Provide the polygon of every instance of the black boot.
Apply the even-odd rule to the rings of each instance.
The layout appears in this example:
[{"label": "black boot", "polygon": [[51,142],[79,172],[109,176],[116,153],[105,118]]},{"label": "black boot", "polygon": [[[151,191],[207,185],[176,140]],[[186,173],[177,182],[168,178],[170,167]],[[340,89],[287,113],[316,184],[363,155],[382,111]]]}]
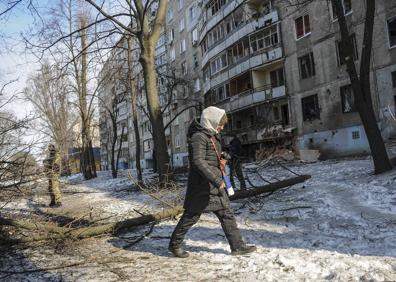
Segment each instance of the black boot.
[{"label": "black boot", "polygon": [[51,202],[49,206],[53,208],[61,207],[62,205],[62,203],[60,202]]},{"label": "black boot", "polygon": [[231,251],[232,256],[233,255],[242,255],[256,251],[256,246],[252,245],[243,245],[239,248]]},{"label": "black boot", "polygon": [[184,248],[179,247],[175,247],[169,246],[169,248],[168,248],[171,253],[172,251],[172,253],[175,257],[182,258],[187,258],[189,255],[190,254],[182,249]]}]

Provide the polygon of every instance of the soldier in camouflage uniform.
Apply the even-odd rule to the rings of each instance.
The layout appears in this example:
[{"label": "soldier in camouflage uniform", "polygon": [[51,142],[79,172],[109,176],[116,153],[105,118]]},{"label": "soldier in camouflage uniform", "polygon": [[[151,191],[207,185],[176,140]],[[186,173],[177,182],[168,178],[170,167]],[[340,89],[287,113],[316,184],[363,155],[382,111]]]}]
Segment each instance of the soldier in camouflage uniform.
[{"label": "soldier in camouflage uniform", "polygon": [[50,207],[61,207],[61,194],[59,182],[60,168],[60,156],[58,151],[52,143],[48,147],[48,153],[47,157],[44,161],[44,166],[45,170],[48,180],[48,190],[50,194],[51,198]]}]

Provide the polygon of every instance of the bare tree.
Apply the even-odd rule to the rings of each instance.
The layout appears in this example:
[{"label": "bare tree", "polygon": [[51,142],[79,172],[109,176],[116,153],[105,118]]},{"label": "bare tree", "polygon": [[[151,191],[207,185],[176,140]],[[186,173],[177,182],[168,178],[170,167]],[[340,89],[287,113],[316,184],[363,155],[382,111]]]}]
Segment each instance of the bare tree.
[{"label": "bare tree", "polygon": [[140,151],[141,153],[140,139],[139,126],[137,101],[138,97],[137,89],[137,85],[136,81],[138,77],[134,71],[136,69],[134,57],[135,54],[133,46],[133,38],[128,36],[127,43],[127,67],[128,65],[127,74],[127,84],[126,82],[127,91],[130,95],[131,106],[133,123],[135,138],[135,160],[137,172],[138,182],[141,183],[143,182],[142,171],[140,160]]},{"label": "bare tree", "polygon": [[62,161],[62,173],[70,174],[70,170],[68,164],[68,149],[72,147],[74,143],[74,138],[73,129],[78,121],[72,102],[70,92],[70,82],[65,73],[63,73],[57,64],[50,66],[48,62],[44,62],[37,74],[33,75],[28,81],[24,91],[25,98],[32,103],[40,121],[40,125],[39,129],[40,133],[49,137],[59,150]]},{"label": "bare tree", "polygon": [[[115,10],[110,12],[107,11],[93,0],[85,0],[102,14],[106,18],[110,20],[126,34],[136,38],[140,48],[140,56],[139,60],[143,69],[145,86],[149,115],[153,130],[153,136],[156,158],[158,165],[160,178],[162,181],[169,171],[169,157],[167,150],[163,120],[157,84],[157,77],[155,61],[155,47],[162,31],[167,10],[168,0],[153,0],[149,1],[137,0],[130,0],[126,1],[127,6],[124,11],[120,12]],[[126,18],[128,23],[124,24],[122,20]]]},{"label": "bare tree", "polygon": [[[123,140],[126,125],[120,123],[119,120],[120,115],[119,106],[122,103],[126,102],[126,95],[127,95],[125,91],[119,91],[117,86],[120,85],[120,79],[117,78],[117,72],[119,75],[119,70],[112,74],[106,73],[106,77],[111,77],[111,95],[106,95],[106,97],[99,97],[100,101],[100,106],[105,110],[106,114],[103,120],[106,124],[106,128],[108,124],[111,127],[106,129],[110,131],[108,135],[107,143],[106,145],[110,152],[110,162],[112,174],[112,178],[117,178],[118,172],[118,167],[120,156],[121,148]],[[121,125],[121,133],[119,136],[118,132]],[[118,143],[118,147],[116,151],[117,142]]]},{"label": "bare tree", "polygon": [[23,185],[30,182],[36,178],[36,162],[32,155],[32,151],[34,142],[28,142],[24,137],[31,121],[30,118],[19,119],[14,115],[4,108],[16,97],[12,96],[7,99],[5,93],[6,88],[11,82],[4,84],[0,89],[0,189],[2,200],[7,203],[7,197],[17,196],[21,191]]},{"label": "bare tree", "polygon": [[87,19],[85,13],[79,13],[78,19],[80,30],[79,35],[81,50],[80,63],[78,57],[73,56],[73,64],[77,85],[77,89],[81,122],[81,137],[82,143],[80,155],[81,169],[85,179],[90,179],[96,177],[96,169],[92,146],[91,127],[91,109],[89,109],[88,100],[88,83],[87,79],[88,65],[88,49],[87,23]]},{"label": "bare tree", "polygon": [[[32,33],[24,38],[28,46],[35,55],[40,59],[47,57],[56,62],[62,67],[62,71],[69,77],[71,90],[77,97],[77,106],[80,118],[80,167],[85,179],[96,177],[96,169],[92,145],[95,109],[94,105],[97,92],[100,84],[95,82],[101,63],[101,59],[104,54],[100,52],[107,48],[101,49],[100,43],[103,38],[101,36],[102,32],[96,25],[101,21],[91,17],[88,7],[81,1],[63,0],[59,0],[56,5],[49,7],[50,16],[46,18],[43,27]],[[112,37],[106,30],[106,40]],[[102,27],[106,29],[107,25]]]}]

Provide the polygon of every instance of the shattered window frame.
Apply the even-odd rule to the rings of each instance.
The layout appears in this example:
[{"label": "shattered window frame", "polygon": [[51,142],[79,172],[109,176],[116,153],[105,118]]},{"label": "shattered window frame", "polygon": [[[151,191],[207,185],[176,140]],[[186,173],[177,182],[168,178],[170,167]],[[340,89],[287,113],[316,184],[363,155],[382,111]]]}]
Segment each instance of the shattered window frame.
[{"label": "shattered window frame", "polygon": [[[338,65],[341,66],[345,64],[346,62],[345,58],[346,56],[342,54],[342,51],[343,49],[341,45],[342,40],[337,40],[336,43],[337,55]],[[357,49],[356,34],[354,33],[350,35],[350,36],[352,40],[353,46],[354,47],[353,50],[354,61],[358,60],[359,58],[358,47]]]},{"label": "shattered window frame", "polygon": [[316,94],[308,96],[302,98],[301,100],[302,110],[303,121],[307,121],[320,120],[320,108],[319,106],[318,95]]},{"label": "shattered window frame", "polygon": [[392,71],[394,72],[391,72],[392,86],[392,88],[396,88],[396,71]]},{"label": "shattered window frame", "polygon": [[300,76],[300,78],[301,80],[306,79],[312,77],[316,75],[315,68],[315,64],[313,54],[313,52],[311,52],[307,54],[300,57],[298,57]]},{"label": "shattered window frame", "polygon": [[[393,17],[389,19],[388,18],[387,23],[388,38],[389,44],[389,48],[391,48],[396,47],[396,17]],[[393,27],[389,26],[392,25],[393,25]]]},{"label": "shattered window frame", "polygon": [[341,103],[342,107],[342,112],[345,113],[352,113],[357,111],[355,104],[355,101],[351,84],[347,85],[345,85],[341,87],[340,88]]},{"label": "shattered window frame", "polygon": [[[341,3],[343,8],[344,16],[351,14],[353,12],[352,5],[352,1],[350,0],[340,0],[343,2]],[[337,18],[335,7],[333,2],[331,2],[332,14],[333,20],[338,20],[338,16]]]},{"label": "shattered window frame", "polygon": [[270,72],[270,74],[271,88],[275,88],[277,87],[284,86],[285,85],[284,72],[284,68],[282,67],[280,68],[279,68]]}]

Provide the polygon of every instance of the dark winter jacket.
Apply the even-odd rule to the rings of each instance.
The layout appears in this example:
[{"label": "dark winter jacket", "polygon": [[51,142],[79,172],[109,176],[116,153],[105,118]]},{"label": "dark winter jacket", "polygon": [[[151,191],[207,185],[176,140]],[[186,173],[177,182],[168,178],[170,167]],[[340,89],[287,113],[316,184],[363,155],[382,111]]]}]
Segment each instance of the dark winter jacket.
[{"label": "dark winter jacket", "polygon": [[242,144],[240,140],[236,137],[235,137],[231,140],[230,145],[230,152],[232,157],[237,157],[237,158],[242,156]]},{"label": "dark winter jacket", "polygon": [[218,152],[221,153],[221,146],[219,136],[213,132],[202,127],[198,120],[194,120],[190,126],[188,132],[188,142],[189,162],[190,166],[188,180],[188,184],[184,206],[184,209],[189,212],[194,212],[213,211],[223,209],[229,206],[229,199],[224,189],[219,189],[223,181],[222,175],[220,170],[217,156],[212,144],[211,139],[213,137]]}]

